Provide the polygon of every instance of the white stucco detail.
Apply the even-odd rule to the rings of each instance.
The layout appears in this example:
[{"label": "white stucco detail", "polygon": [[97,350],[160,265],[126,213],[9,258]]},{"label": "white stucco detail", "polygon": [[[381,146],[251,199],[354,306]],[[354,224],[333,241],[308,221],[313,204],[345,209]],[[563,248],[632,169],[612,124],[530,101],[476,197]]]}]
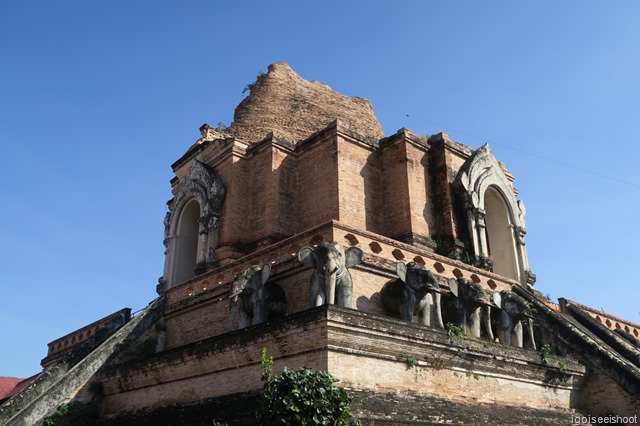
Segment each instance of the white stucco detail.
[{"label": "white stucco detail", "polygon": [[[164,274],[161,280],[161,287],[165,289],[174,286],[195,275],[186,272],[186,268],[199,269],[203,272],[217,265],[214,251],[218,244],[218,232],[220,216],[225,194],[224,186],[213,170],[197,160],[193,160],[190,167],[189,171],[180,184],[181,188],[178,194],[170,205],[170,209],[165,219],[165,263]],[[185,260],[185,256],[195,253],[193,261]]]},{"label": "white stucco detail", "polygon": [[[466,213],[473,254],[477,257],[491,254],[495,272],[513,279],[524,285],[533,283],[535,279],[529,268],[524,237],[526,233],[524,216],[526,211],[523,202],[516,199],[514,188],[489,147],[486,143],[473,153],[461,168],[456,178],[456,185],[464,197]],[[494,245],[491,251],[490,243]]]}]

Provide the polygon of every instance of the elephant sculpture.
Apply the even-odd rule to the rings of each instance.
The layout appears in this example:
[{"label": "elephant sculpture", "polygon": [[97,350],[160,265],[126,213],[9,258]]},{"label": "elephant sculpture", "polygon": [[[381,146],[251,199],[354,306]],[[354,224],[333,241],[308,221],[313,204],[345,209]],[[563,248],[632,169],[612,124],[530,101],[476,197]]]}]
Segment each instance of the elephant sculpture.
[{"label": "elephant sculpture", "polygon": [[435,277],[432,272],[419,263],[411,262],[406,265],[402,262],[397,262],[396,269],[399,278],[388,282],[384,285],[380,293],[383,306],[388,314],[413,323],[415,314],[418,318],[418,323],[424,325],[431,326],[432,318],[431,303],[427,294],[431,293],[433,300],[433,307],[434,325],[443,328],[444,326],[442,318],[440,298],[441,300],[440,288]]},{"label": "elephant sculpture", "polygon": [[271,267],[267,264],[261,268],[257,266],[251,266],[237,275],[231,285],[230,294],[230,311],[228,329],[233,330],[237,315],[240,315],[238,328],[243,328],[252,325],[263,323],[270,319],[276,318],[284,315],[287,304],[286,295],[282,287],[274,282],[268,282],[271,271]]},{"label": "elephant sculpture", "polygon": [[481,285],[472,281],[462,278],[450,279],[448,281],[451,292],[456,298],[457,322],[463,326],[466,335],[477,338],[481,338],[481,322],[483,323],[487,338],[493,342],[494,337],[491,325],[491,309],[493,302],[490,296]]},{"label": "elephant sculpture", "polygon": [[351,247],[345,250],[343,246],[335,242],[322,242],[316,248],[306,247],[301,248],[297,253],[298,260],[305,265],[315,269],[311,277],[311,307],[320,306],[326,304],[336,304],[342,307],[352,308],[352,279],[348,269],[362,262],[363,256],[362,250],[356,247]]},{"label": "elephant sculpture", "polygon": [[498,338],[504,344],[510,346],[515,342],[515,347],[523,347],[523,329],[521,321],[527,321],[528,325],[528,332],[530,339],[532,349],[536,350],[536,345],[534,336],[532,311],[525,299],[511,291],[494,292],[493,296],[494,302],[500,309],[500,316]]}]

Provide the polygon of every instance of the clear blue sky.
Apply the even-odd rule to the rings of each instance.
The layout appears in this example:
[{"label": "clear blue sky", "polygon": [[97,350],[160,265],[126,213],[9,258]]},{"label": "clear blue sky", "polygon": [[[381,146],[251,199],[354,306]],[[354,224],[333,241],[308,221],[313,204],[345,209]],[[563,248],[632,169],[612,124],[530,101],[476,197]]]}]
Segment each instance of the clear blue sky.
[{"label": "clear blue sky", "polygon": [[345,94],[370,98],[387,136],[404,126],[421,135],[445,130],[456,140],[476,148],[488,141],[496,155],[516,176],[515,185],[527,207],[527,244],[531,267],[538,277],[537,287],[554,298],[566,297],[640,323],[638,263],[640,184],[639,150],[640,117],[640,3],[634,1],[485,1],[309,2],[109,1],[0,1],[0,156],[3,174],[0,214],[0,375],[25,377],[37,373],[48,342],[123,307],[142,308],[155,297],[155,286],[163,268],[163,220],[170,195],[171,164],[199,137],[198,128],[202,123],[230,123],[244,87],[272,62],[286,61],[305,78],[319,80]]}]

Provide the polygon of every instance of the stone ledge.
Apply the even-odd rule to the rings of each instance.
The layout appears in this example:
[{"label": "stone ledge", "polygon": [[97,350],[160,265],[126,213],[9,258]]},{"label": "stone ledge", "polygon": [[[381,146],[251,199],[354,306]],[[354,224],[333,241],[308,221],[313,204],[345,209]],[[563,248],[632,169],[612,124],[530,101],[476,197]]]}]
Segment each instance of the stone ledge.
[{"label": "stone ledge", "polygon": [[[276,360],[276,371],[287,365],[291,368],[305,366],[329,371],[341,380],[341,385],[356,390],[389,392],[393,389],[402,392],[410,390],[424,396],[446,394],[450,401],[461,401],[474,397],[478,403],[494,404],[501,403],[517,406],[571,408],[573,394],[580,391],[585,368],[570,360],[563,371],[543,364],[539,352],[509,347],[487,341],[466,339],[452,340],[445,331],[331,305],[303,311],[275,321],[250,327],[162,352],[145,361],[112,367],[102,372],[101,377],[107,399],[107,413],[123,410],[134,411],[146,408],[154,409],[168,403],[189,404],[238,392],[251,392],[260,389],[260,351],[264,346]],[[408,356],[415,358],[415,366],[409,367],[407,363]],[[508,390],[516,388],[525,390],[519,394]]]}]

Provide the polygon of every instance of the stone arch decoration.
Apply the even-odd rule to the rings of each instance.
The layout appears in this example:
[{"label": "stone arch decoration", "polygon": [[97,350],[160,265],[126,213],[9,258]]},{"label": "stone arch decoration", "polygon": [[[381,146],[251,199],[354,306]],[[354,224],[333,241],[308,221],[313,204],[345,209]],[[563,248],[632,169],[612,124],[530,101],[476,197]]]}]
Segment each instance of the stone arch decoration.
[{"label": "stone arch decoration", "polygon": [[[484,144],[471,155],[460,169],[454,182],[456,188],[463,198],[466,217],[474,256],[478,259],[490,253],[489,240],[487,230],[487,222],[502,220],[508,231],[508,238],[502,237],[500,243],[503,249],[510,251],[503,256],[502,262],[512,262],[508,267],[503,267],[501,271],[509,271],[508,273],[495,271],[524,284],[533,285],[535,281],[535,276],[529,268],[525,244],[525,238],[526,230],[524,217],[526,212],[523,201],[517,199],[512,185],[500,164],[492,152],[488,144]],[[501,218],[487,217],[487,215],[501,215]],[[495,211],[501,204],[505,210]]]},{"label": "stone arch decoration", "polygon": [[213,169],[201,162],[194,159],[188,172],[182,180],[177,196],[169,202],[169,210],[164,219],[165,233],[164,239],[165,251],[165,261],[164,274],[159,283],[158,289],[159,293],[180,283],[177,274],[177,262],[179,258],[179,241],[180,220],[183,210],[189,206],[193,207],[195,201],[199,207],[199,216],[197,226],[197,241],[196,258],[194,262],[194,276],[205,272],[219,266],[215,257],[215,249],[218,244],[218,232],[222,207],[226,191],[221,181]]}]

